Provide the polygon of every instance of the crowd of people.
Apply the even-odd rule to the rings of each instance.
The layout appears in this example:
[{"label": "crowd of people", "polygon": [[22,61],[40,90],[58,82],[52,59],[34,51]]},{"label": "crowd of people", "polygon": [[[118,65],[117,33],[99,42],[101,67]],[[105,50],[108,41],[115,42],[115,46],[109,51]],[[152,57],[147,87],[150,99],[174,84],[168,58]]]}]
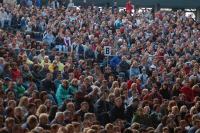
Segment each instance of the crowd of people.
[{"label": "crowd of people", "polygon": [[[0,9],[0,108],[0,133],[23,133],[27,132],[32,133],[200,133],[200,23],[196,21],[190,16],[186,16],[184,11],[159,11],[154,14],[149,10],[138,10],[132,11],[131,2],[126,3],[127,10],[119,10],[116,2],[112,8],[102,8],[91,6],[78,8],[74,6],[54,8],[50,6],[38,7],[34,6],[1,4]],[[104,55],[104,46],[111,46],[111,56]]]}]

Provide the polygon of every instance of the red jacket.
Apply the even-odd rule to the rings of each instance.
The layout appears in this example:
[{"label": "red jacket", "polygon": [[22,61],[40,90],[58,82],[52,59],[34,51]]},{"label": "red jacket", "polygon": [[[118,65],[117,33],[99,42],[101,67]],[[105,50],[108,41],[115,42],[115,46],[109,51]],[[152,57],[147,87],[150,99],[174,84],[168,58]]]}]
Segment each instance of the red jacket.
[{"label": "red jacket", "polygon": [[194,98],[194,94],[193,90],[189,87],[185,86],[183,86],[180,91],[181,93],[185,95],[186,99],[191,102],[192,102]]}]

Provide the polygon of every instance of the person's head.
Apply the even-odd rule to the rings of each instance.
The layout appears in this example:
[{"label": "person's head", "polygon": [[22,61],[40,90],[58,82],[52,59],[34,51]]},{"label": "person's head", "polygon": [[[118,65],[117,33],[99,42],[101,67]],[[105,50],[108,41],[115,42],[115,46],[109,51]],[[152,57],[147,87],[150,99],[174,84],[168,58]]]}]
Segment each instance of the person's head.
[{"label": "person's head", "polygon": [[115,104],[118,108],[122,106],[123,102],[122,103],[122,98],[121,97],[117,97],[116,99],[115,97]]},{"label": "person's head", "polygon": [[87,76],[84,80],[84,84],[87,86],[90,85],[90,80]]},{"label": "person's head", "polygon": [[149,106],[145,106],[144,109],[144,114],[150,114],[151,109],[150,108]]},{"label": "person's head", "polygon": [[113,92],[115,96],[116,97],[120,97],[122,89],[120,88],[114,88],[114,92]]},{"label": "person's head", "polygon": [[9,100],[8,103],[8,107],[10,107],[14,109],[16,106],[16,101],[14,100]]},{"label": "person's head", "polygon": [[47,109],[46,105],[43,104],[39,106],[36,112],[36,115],[39,116],[41,115],[39,114],[46,113],[47,113]]},{"label": "person's head", "polygon": [[183,131],[181,127],[177,127],[174,129],[174,133],[182,133]]},{"label": "person's head", "polygon": [[27,108],[29,114],[33,114],[32,115],[36,113],[36,105],[34,103],[30,103]]},{"label": "person's head", "polygon": [[57,132],[59,128],[59,125],[57,124],[52,124],[51,127],[50,132],[53,133],[59,133]]},{"label": "person's head", "polygon": [[52,101],[50,99],[46,99],[44,103],[45,106],[46,104],[47,110],[49,110],[52,105]]},{"label": "person's head", "polygon": [[176,101],[172,100],[170,102],[169,100],[168,109],[170,111],[171,111],[173,106],[177,106],[176,103]]},{"label": "person's head", "polygon": [[108,97],[109,102],[114,102],[115,96],[115,94],[114,93],[110,93]]},{"label": "person's head", "polygon": [[112,89],[115,89],[113,88],[119,87],[119,82],[118,81],[114,81],[112,85]]},{"label": "person's head", "polygon": [[67,102],[67,110],[73,112],[75,111],[75,106],[73,102],[69,102],[68,104]]},{"label": "person's head", "polygon": [[70,122],[72,121],[73,117],[73,113],[67,110],[63,112],[65,121]]},{"label": "person's head", "polygon": [[85,113],[84,116],[84,121],[90,121],[92,123],[96,122],[96,118],[95,114],[91,113]]},{"label": "person's head", "polygon": [[28,98],[29,97],[24,96],[20,98],[19,105],[17,106],[26,107],[27,107],[29,103]]},{"label": "person's head", "polygon": [[164,127],[162,130],[162,133],[169,133],[169,128],[168,127]]},{"label": "person's head", "polygon": [[196,107],[194,105],[192,108],[191,106],[190,113],[191,115],[196,114],[198,113]]},{"label": "person's head", "polygon": [[46,91],[42,91],[41,93],[40,91],[39,97],[41,101],[41,102],[46,101],[46,100],[48,97],[48,95]]},{"label": "person's head", "polygon": [[89,104],[86,102],[82,102],[81,105],[81,110],[85,112],[88,112],[89,108]]},{"label": "person's head", "polygon": [[41,115],[40,113],[39,120],[39,124],[43,125],[48,124],[48,114],[46,113],[42,113]]},{"label": "person's head", "polygon": [[188,109],[186,105],[182,105],[184,106],[181,106],[180,111],[180,113],[187,113],[188,111]]},{"label": "person's head", "polygon": [[63,112],[57,112],[55,118],[56,121],[60,123],[63,123],[64,119],[64,115]]},{"label": "person's head", "polygon": [[77,133],[81,132],[81,127],[80,123],[76,122],[72,122],[72,124],[74,128],[74,132]]},{"label": "person's head", "polygon": [[11,90],[13,90],[15,85],[15,82],[11,81],[10,81],[8,85],[8,89]]},{"label": "person's head", "polygon": [[6,117],[5,124],[5,125],[7,129],[13,129],[11,128],[15,125],[15,121],[14,118],[10,117],[8,117],[7,119]]},{"label": "person's head", "polygon": [[5,111],[6,117],[14,117],[14,108],[8,107],[7,107]]},{"label": "person's head", "polygon": [[68,124],[65,126],[68,132],[69,133],[74,133],[74,128],[73,124]]},{"label": "person's head", "polygon": [[37,126],[38,122],[38,121],[36,117],[37,116],[31,115],[27,118],[27,123],[29,127],[31,130],[35,128]]},{"label": "person's head", "polygon": [[158,104],[154,104],[153,106],[153,110],[157,112],[160,112],[160,105]]},{"label": "person's head", "polygon": [[193,125],[199,129],[200,127],[200,119],[197,119],[193,121]]},{"label": "person's head", "polygon": [[60,126],[57,132],[58,133],[68,133],[68,131],[65,127],[61,126],[61,128]]},{"label": "person's head", "polygon": [[144,96],[147,95],[149,93],[148,89],[143,89],[141,93],[143,97]]},{"label": "person's head", "polygon": [[22,108],[20,107],[15,107],[14,112],[15,117],[22,118],[23,117]]},{"label": "person's head", "polygon": [[187,125],[187,124],[186,120],[181,120],[179,121],[179,125],[183,130]]},{"label": "person's head", "polygon": [[128,87],[126,82],[122,82],[120,88],[124,89],[122,90],[127,90],[127,86]]},{"label": "person's head", "polygon": [[133,90],[135,92],[137,89],[137,84],[136,83],[132,83],[131,86],[131,90]]},{"label": "person's head", "polygon": [[144,109],[140,107],[140,108],[137,109],[137,111],[138,115],[143,116],[144,114]]},{"label": "person's head", "polygon": [[179,114],[179,110],[178,106],[173,106],[172,109],[172,114],[176,115]]},{"label": "person's head", "polygon": [[114,125],[110,123],[106,124],[105,128],[107,133],[113,133],[114,129]]},{"label": "person's head", "polygon": [[47,73],[46,78],[48,80],[52,80],[53,75],[51,74],[53,73]]},{"label": "person's head", "polygon": [[62,80],[62,84],[64,88],[68,88],[69,84],[67,80]]},{"label": "person's head", "polygon": [[109,75],[109,79],[108,80],[109,82],[113,82],[115,79],[113,75]]},{"label": "person's head", "polygon": [[71,84],[74,86],[78,86],[78,81],[75,77],[73,80],[72,78]]}]

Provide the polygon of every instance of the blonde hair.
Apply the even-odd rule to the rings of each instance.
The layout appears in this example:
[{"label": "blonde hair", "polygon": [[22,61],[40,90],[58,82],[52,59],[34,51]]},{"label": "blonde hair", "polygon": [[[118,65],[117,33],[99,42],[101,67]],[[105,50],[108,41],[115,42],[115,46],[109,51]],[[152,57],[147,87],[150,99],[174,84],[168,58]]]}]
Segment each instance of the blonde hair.
[{"label": "blonde hair", "polygon": [[68,124],[64,127],[67,129],[68,133],[74,133],[74,126],[72,124]]},{"label": "blonde hair", "polygon": [[48,122],[48,114],[46,113],[41,113],[39,116],[39,123],[43,124],[43,123],[47,124]]},{"label": "blonde hair", "polygon": [[111,92],[113,92],[116,87],[119,87],[119,82],[117,81],[115,81],[112,83]]},{"label": "blonde hair", "polygon": [[25,96],[21,97],[18,105],[18,106],[23,107],[24,105],[24,107],[28,106],[28,97]]},{"label": "blonde hair", "polygon": [[39,116],[41,115],[39,114],[46,113],[47,113],[47,109],[46,105],[43,104],[39,106],[36,112],[36,115]]}]

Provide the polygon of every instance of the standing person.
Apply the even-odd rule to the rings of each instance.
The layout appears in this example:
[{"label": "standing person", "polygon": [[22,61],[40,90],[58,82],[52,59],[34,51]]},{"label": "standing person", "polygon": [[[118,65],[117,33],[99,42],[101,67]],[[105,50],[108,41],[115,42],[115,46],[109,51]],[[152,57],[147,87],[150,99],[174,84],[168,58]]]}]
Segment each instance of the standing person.
[{"label": "standing person", "polygon": [[4,8],[1,8],[0,11],[0,22],[1,28],[4,28],[4,24],[7,16],[7,14]]},{"label": "standing person", "polygon": [[59,8],[60,6],[60,2],[59,4],[58,0],[53,0],[51,4],[52,8],[55,9]]},{"label": "standing person", "polygon": [[131,0],[128,0],[126,4],[126,10],[127,14],[131,14],[133,9],[133,4],[132,6]]},{"label": "standing person", "polygon": [[112,12],[113,14],[118,11],[117,0],[115,0],[114,3],[113,7],[112,8]]}]

